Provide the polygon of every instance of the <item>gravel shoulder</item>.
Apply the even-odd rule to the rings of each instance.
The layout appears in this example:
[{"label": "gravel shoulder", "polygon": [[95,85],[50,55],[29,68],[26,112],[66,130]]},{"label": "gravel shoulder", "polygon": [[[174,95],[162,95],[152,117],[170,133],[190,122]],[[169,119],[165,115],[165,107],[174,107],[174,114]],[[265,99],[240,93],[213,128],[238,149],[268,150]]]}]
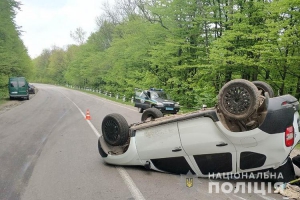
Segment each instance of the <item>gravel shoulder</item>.
[{"label": "gravel shoulder", "polygon": [[9,100],[11,101],[4,102],[4,103],[0,105],[0,114],[1,114],[23,103],[24,103],[25,100]]},{"label": "gravel shoulder", "polygon": [[[28,100],[20,99],[18,100],[9,100],[1,104],[0,105],[0,115],[5,112],[23,103],[27,101]],[[31,99],[37,94],[38,90],[36,88],[36,94],[30,94],[30,99]]]}]

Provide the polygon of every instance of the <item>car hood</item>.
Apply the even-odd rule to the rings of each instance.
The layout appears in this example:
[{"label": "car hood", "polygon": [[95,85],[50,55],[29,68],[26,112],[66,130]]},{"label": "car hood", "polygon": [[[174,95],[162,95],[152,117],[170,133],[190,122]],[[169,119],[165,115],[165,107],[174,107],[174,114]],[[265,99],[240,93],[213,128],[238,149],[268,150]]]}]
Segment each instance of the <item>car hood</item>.
[{"label": "car hood", "polygon": [[172,100],[168,100],[160,98],[155,98],[157,99],[153,99],[158,102],[163,103],[175,104],[176,102]]}]

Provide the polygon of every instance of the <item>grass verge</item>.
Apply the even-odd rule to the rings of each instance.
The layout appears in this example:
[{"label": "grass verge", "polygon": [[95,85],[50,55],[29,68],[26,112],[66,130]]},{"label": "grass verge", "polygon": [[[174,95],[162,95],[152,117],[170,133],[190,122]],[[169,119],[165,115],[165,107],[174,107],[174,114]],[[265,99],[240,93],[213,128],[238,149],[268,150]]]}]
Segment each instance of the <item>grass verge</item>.
[{"label": "grass verge", "polygon": [[[95,95],[100,97],[103,98],[113,101],[124,104],[134,106],[134,104],[129,101],[125,101],[125,102],[121,99],[123,98],[119,99],[114,98],[116,97],[111,97],[103,94],[101,93],[89,91],[83,89],[79,89],[66,87],[66,88],[79,91],[84,92],[86,93]],[[65,87],[64,85],[63,87]]]},{"label": "grass verge", "polygon": [[[75,90],[91,94],[113,101],[124,104],[134,106],[134,103],[131,103],[131,98],[128,102],[128,98],[125,102],[122,100],[122,97],[118,99],[114,98],[116,97],[112,97],[102,94],[101,94],[97,92],[88,91],[88,90],[72,88],[66,87],[66,88]],[[181,107],[179,113],[186,113],[196,111],[200,109],[192,108],[187,108]],[[64,85],[63,87],[65,87]]]},{"label": "grass verge", "polygon": [[0,101],[0,105],[4,104],[8,101],[10,101],[6,98],[1,98]]}]

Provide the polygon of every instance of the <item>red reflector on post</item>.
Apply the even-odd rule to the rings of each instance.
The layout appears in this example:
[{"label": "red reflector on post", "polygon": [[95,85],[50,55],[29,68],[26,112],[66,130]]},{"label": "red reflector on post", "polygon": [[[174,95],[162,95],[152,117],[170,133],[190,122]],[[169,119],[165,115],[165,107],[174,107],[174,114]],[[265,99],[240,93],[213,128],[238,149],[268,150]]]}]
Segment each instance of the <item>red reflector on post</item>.
[{"label": "red reflector on post", "polygon": [[292,126],[288,127],[287,126],[285,133],[285,143],[286,147],[289,147],[293,145],[294,143],[294,127]]}]

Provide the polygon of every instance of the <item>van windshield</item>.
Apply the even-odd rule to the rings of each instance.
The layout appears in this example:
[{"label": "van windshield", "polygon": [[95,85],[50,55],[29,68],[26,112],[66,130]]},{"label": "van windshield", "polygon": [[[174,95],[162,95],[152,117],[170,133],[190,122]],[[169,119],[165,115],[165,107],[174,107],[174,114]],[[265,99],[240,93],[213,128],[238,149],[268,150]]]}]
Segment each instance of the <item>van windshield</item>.
[{"label": "van windshield", "polygon": [[25,87],[25,80],[19,80],[19,87]]},{"label": "van windshield", "polygon": [[11,81],[10,84],[11,87],[17,87],[17,81]]}]

